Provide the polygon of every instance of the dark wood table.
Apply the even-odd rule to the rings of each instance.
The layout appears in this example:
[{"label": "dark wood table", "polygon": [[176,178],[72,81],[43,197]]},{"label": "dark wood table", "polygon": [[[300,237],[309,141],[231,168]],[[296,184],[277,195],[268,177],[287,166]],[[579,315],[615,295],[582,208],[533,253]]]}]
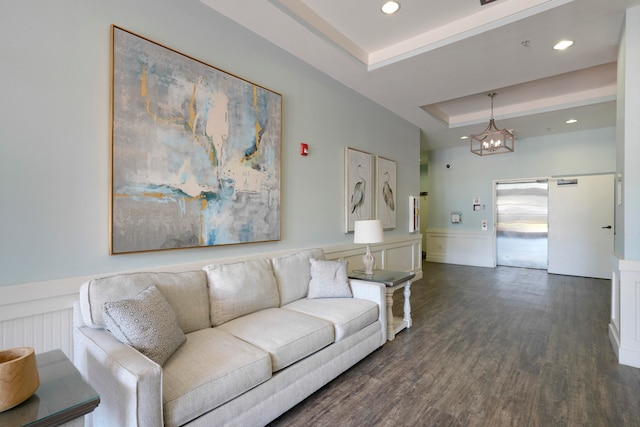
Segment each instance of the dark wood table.
[{"label": "dark wood table", "polygon": [[77,369],[61,350],[54,350],[36,355],[40,384],[34,395],[21,404],[0,414],[0,426],[4,427],[25,426],[58,426],[81,417],[93,411],[99,404],[100,398],[93,388],[85,382]]},{"label": "dark wood table", "polygon": [[[349,279],[354,279],[373,282],[382,283],[386,286],[386,316],[387,340],[392,341],[397,333],[406,328],[410,328],[412,324],[411,314],[410,297],[411,292],[410,290],[411,280],[415,277],[415,273],[379,269],[374,271],[373,274],[365,274],[360,271],[353,271],[348,273]],[[404,296],[403,317],[394,317],[392,312],[393,302],[393,295],[395,291],[402,288],[404,289]]]}]

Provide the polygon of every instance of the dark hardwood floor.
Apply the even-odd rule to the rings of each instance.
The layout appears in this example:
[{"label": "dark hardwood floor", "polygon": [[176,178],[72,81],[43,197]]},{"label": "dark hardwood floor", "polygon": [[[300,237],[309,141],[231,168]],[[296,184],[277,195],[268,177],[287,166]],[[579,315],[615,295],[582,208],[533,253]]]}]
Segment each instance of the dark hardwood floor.
[{"label": "dark hardwood floor", "polygon": [[[610,312],[610,281],[549,274],[543,270],[503,267],[494,269],[431,263],[424,263],[424,278],[412,284],[412,328],[399,333],[394,341],[389,342],[271,424],[275,426],[640,426],[640,369],[619,365],[607,336]],[[393,312],[401,314],[401,293],[396,293]]]}]

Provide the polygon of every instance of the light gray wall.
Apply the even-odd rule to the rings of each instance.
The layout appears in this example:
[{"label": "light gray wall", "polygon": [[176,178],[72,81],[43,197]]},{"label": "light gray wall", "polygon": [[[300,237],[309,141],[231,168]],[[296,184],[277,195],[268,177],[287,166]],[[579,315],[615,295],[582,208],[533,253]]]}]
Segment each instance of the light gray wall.
[{"label": "light gray wall", "polygon": [[[625,103],[625,89],[626,85],[625,76],[626,48],[626,41],[625,30],[622,31],[617,61],[617,92],[616,115],[616,187],[620,184],[618,182],[624,174],[625,168]],[[618,205],[619,194],[616,194],[615,218],[616,226],[616,232],[614,236],[614,252],[620,256],[620,258],[624,258],[625,252],[624,244],[625,242],[625,222],[624,209]]]},{"label": "light gray wall", "polygon": [[[350,146],[398,161],[397,228],[386,235],[408,235],[408,196],[419,194],[419,129],[209,9],[197,0],[27,0],[3,0],[0,4],[0,213],[0,286],[206,260],[294,248],[349,243],[353,236],[344,234],[344,146]],[[278,242],[112,256],[108,253],[110,143],[109,139],[110,53],[110,28],[112,23],[279,93],[283,94],[282,241]],[[306,158],[298,155],[299,142],[310,144],[310,155]]]},{"label": "light gray wall", "polygon": [[637,163],[640,158],[640,125],[638,121],[640,114],[640,5],[627,10],[625,21],[625,27],[621,40],[618,57],[617,128],[617,173],[621,180],[622,199],[620,204],[616,203],[616,222],[615,251],[621,259],[640,260],[640,222],[639,218],[640,206],[640,168]]},{"label": "light gray wall", "polygon": [[[481,231],[481,219],[487,219],[490,231],[493,226],[492,210],[493,196],[493,180],[524,178],[532,178],[571,175],[583,175],[614,172],[616,165],[616,133],[614,127],[588,131],[557,134],[544,137],[516,140],[514,153],[482,157],[470,153],[468,147],[434,151],[429,154],[429,206],[428,221],[430,229],[448,229]],[[480,197],[482,204],[487,207],[484,211],[474,212],[472,208],[473,197]],[[451,224],[450,215],[451,211],[462,211],[462,224]]]}]

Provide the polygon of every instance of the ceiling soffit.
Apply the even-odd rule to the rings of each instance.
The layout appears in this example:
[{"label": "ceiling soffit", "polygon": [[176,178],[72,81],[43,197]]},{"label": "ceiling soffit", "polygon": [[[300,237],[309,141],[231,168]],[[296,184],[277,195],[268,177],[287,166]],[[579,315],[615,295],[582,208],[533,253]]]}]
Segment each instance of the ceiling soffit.
[{"label": "ceiling soffit", "polygon": [[[407,59],[505,25],[513,23],[574,1],[575,0],[525,0],[500,2],[486,5],[482,7],[474,0],[475,8],[463,7],[457,9],[457,13],[446,22],[435,22],[437,26],[424,31],[425,23],[423,18],[412,30],[415,34],[408,33],[395,26],[378,26],[369,19],[364,19],[370,31],[366,31],[359,27],[360,31],[350,33],[355,21],[340,21],[334,24],[338,15],[331,11],[332,3],[319,0],[269,0],[275,5],[310,30],[336,45],[372,70]],[[380,38],[370,32],[381,28],[386,28]],[[322,10],[333,17],[332,22],[322,17]],[[375,11],[379,20],[392,18]],[[422,2],[426,13],[431,5],[427,2]],[[370,39],[380,40],[372,45]],[[354,16],[348,13],[342,16]],[[421,16],[429,16],[428,12]]]},{"label": "ceiling soffit", "polygon": [[[491,112],[487,93],[495,92],[494,115],[503,127],[514,128],[518,137],[542,136],[552,132],[577,131],[615,125],[616,65],[619,38],[626,8],[640,5],[639,0],[497,0],[482,7],[477,0],[458,0],[454,2],[427,2],[423,0],[401,0],[400,12],[389,17],[378,10],[382,3],[369,0],[243,0],[235,3],[224,0],[199,0],[205,4],[304,61],[348,87],[374,101],[420,128],[422,151],[461,146],[460,136],[477,131],[477,126],[486,122]],[[575,40],[576,44],[565,52],[553,51],[552,45],[566,36]],[[571,116],[579,121],[569,127],[563,122]]]}]

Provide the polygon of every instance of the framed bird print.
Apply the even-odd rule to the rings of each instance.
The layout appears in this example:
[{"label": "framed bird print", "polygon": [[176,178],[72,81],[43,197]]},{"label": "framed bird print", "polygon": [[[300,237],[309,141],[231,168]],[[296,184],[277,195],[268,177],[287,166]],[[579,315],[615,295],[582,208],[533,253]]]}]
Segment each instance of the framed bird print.
[{"label": "framed bird print", "polygon": [[381,220],[384,229],[392,229],[396,227],[396,209],[397,205],[396,192],[396,162],[380,156],[376,156],[376,192],[375,196],[376,204],[376,219]]},{"label": "framed bird print", "polygon": [[349,147],[345,147],[345,232],[350,232],[354,230],[355,221],[374,219],[373,214],[373,158],[372,154]]}]

